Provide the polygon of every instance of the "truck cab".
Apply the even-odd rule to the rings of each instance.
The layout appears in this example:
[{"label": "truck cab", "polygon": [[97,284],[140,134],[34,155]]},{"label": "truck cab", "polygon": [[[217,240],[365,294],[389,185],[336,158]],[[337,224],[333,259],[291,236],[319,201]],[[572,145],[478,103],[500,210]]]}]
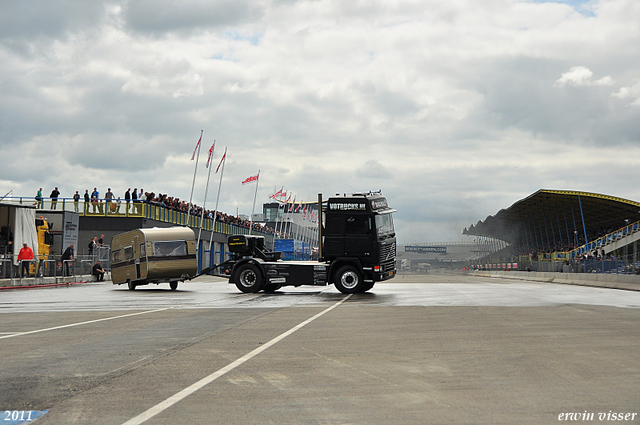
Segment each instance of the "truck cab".
[{"label": "truck cab", "polygon": [[318,210],[322,212],[323,220],[319,220],[319,261],[281,261],[281,253],[266,251],[262,236],[234,235],[228,237],[229,248],[233,257],[219,266],[222,273],[229,276],[229,283],[235,283],[240,292],[253,293],[263,290],[271,293],[283,286],[299,286],[304,285],[323,286],[334,284],[339,291],[346,294],[364,292],[370,290],[376,282],[393,278],[396,273],[396,242],[392,214],[395,210],[389,208],[386,200],[381,193],[366,193],[332,197],[324,203],[321,194],[318,195]]},{"label": "truck cab", "polygon": [[354,194],[346,196],[329,198],[324,208],[325,220],[323,258],[331,263],[334,270],[344,264],[356,264],[362,271],[362,277],[365,282],[372,282],[385,280],[395,276],[396,241],[392,215],[395,210],[389,208],[386,199],[380,193]]}]

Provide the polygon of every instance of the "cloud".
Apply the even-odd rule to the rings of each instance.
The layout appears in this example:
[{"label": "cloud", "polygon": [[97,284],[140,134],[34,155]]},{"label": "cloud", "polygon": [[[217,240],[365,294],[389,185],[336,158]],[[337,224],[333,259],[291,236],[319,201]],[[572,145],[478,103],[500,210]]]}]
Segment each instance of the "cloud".
[{"label": "cloud", "polygon": [[184,0],[178,3],[170,0],[138,0],[123,3],[122,16],[128,28],[136,32],[146,33],[158,36],[176,32],[194,33],[194,31],[211,30],[218,28],[224,28],[244,23],[258,18],[263,14],[259,3],[246,0]]},{"label": "cloud", "polygon": [[0,17],[0,39],[3,45],[25,45],[40,38],[65,39],[70,35],[79,31],[87,31],[100,25],[103,17],[104,5],[99,1],[65,0],[50,1],[46,0],[34,0],[26,2],[3,1]]},{"label": "cloud", "polygon": [[375,179],[391,179],[393,176],[391,172],[380,162],[376,160],[372,159],[365,162],[363,167],[356,170],[356,175],[360,177]]},{"label": "cloud", "polygon": [[629,87],[622,87],[616,92],[612,93],[612,96],[621,99],[632,99],[628,106],[640,106],[640,82],[639,82]]},{"label": "cloud", "polygon": [[[640,108],[640,68],[640,36],[637,31],[640,2],[629,0],[550,2],[503,0],[480,2],[474,0],[370,2],[267,0],[232,0],[172,2],[37,0],[33,2],[7,2],[0,18],[0,64],[0,192],[33,195],[34,189],[58,186],[64,195],[95,186],[122,195],[129,186],[188,199],[195,165],[190,156],[203,128],[203,147],[216,140],[215,164],[225,146],[229,149],[220,199],[222,211],[249,214],[254,194],[239,182],[261,169],[258,204],[282,186],[305,201],[339,192],[382,190],[395,210],[400,241],[460,239],[460,230],[542,188],[587,190],[640,200],[634,159],[640,155]],[[195,202],[202,203],[207,172],[200,161],[194,193]]]},{"label": "cloud", "polygon": [[584,66],[576,66],[571,68],[568,72],[562,74],[562,75],[556,82],[556,86],[562,87],[566,85],[570,85],[578,87],[581,86],[611,86],[615,82],[609,75],[597,80],[592,79],[594,73]]}]

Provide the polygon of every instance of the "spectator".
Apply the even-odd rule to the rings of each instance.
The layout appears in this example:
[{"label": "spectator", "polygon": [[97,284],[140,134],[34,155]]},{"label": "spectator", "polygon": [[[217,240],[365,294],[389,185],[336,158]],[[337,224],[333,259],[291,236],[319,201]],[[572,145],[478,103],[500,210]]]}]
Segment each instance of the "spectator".
[{"label": "spectator", "polygon": [[102,268],[100,261],[99,259],[94,266],[92,268],[92,275],[96,277],[96,281],[100,282],[104,281],[104,276],[105,272]]},{"label": "spectator", "polygon": [[134,188],[132,195],[133,208],[135,213],[137,214],[138,212],[138,207],[137,202],[138,197],[137,192],[137,188]]},{"label": "spectator", "polygon": [[35,199],[36,199],[37,203],[37,207],[38,209],[42,209],[43,203],[42,192],[42,188],[40,188],[37,192]]},{"label": "spectator", "polygon": [[129,210],[129,206],[131,198],[131,192],[130,194],[131,189],[129,188],[128,188],[124,195],[124,197],[126,205],[126,211],[128,214]]},{"label": "spectator", "polygon": [[105,195],[105,201],[107,205],[107,210],[109,210],[109,205],[112,201],[114,196],[109,187],[108,190]]},{"label": "spectator", "polygon": [[24,275],[24,271],[26,270],[26,277],[29,277],[29,267],[31,262],[34,258],[33,250],[29,247],[26,241],[23,246],[19,252],[17,259],[20,264],[21,269],[20,274],[21,279]]},{"label": "spectator", "polygon": [[73,196],[74,207],[74,211],[77,212],[79,211],[79,208],[78,208],[80,196],[77,190]]},{"label": "spectator", "polygon": [[97,245],[97,237],[93,237],[95,238],[92,238],[88,245],[89,251],[89,255],[93,255],[95,249]]},{"label": "spectator", "polygon": [[99,246],[103,246],[104,244],[104,234],[101,234],[100,238],[97,241],[97,245]]},{"label": "spectator", "polygon": [[88,189],[86,189],[84,195],[84,212],[85,214],[88,213],[88,204],[90,201],[90,196],[88,192]]},{"label": "spectator", "polygon": [[111,213],[118,214],[120,211],[121,202],[120,197],[117,197],[116,201],[112,203],[111,204]]},{"label": "spectator", "polygon": [[74,259],[74,244],[70,244],[64,252],[62,256],[63,268],[63,276],[70,276],[69,265]]},{"label": "spectator", "polygon": [[91,200],[93,211],[93,213],[96,213],[97,211],[99,195],[98,189],[94,187],[94,189],[92,193],[91,194]]},{"label": "spectator", "polygon": [[51,206],[53,210],[55,210],[57,206],[57,201],[60,194],[59,190],[58,192],[58,187],[55,187],[53,191],[51,192],[50,197],[52,199],[52,203]]}]

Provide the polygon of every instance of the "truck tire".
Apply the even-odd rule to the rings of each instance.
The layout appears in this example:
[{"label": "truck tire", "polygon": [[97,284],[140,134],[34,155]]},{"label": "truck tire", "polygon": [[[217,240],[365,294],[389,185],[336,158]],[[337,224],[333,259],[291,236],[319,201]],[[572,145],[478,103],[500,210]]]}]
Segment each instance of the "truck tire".
[{"label": "truck tire", "polygon": [[346,265],[337,270],[334,281],[335,287],[341,292],[345,294],[349,294],[361,292],[364,285],[364,282],[360,273],[356,267],[350,265]]},{"label": "truck tire", "polygon": [[282,287],[278,284],[266,284],[264,287],[264,291],[267,293],[273,293]]},{"label": "truck tire", "polygon": [[174,291],[177,289],[178,285],[178,281],[170,281],[169,286],[170,284],[170,288],[173,292]]},{"label": "truck tire", "polygon": [[244,293],[255,293],[261,290],[263,285],[262,275],[258,267],[252,264],[244,264],[239,267],[236,273],[235,283],[237,288]]},{"label": "truck tire", "polygon": [[361,290],[361,292],[365,292],[371,290],[374,286],[375,282],[369,282],[364,284]]}]

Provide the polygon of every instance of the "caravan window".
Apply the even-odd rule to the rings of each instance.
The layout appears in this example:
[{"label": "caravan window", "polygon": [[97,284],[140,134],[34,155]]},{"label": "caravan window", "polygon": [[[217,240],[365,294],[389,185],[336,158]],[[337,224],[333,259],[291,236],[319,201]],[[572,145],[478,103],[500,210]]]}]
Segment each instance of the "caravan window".
[{"label": "caravan window", "polygon": [[116,250],[112,252],[112,262],[115,263],[122,261],[122,251],[120,250]]},{"label": "caravan window", "polygon": [[126,246],[128,247],[124,247],[124,258],[125,260],[129,260],[134,258],[134,255],[133,246]]},{"label": "caravan window", "polygon": [[153,255],[159,257],[166,257],[183,256],[187,255],[187,245],[186,241],[159,241],[157,242],[153,242]]}]

